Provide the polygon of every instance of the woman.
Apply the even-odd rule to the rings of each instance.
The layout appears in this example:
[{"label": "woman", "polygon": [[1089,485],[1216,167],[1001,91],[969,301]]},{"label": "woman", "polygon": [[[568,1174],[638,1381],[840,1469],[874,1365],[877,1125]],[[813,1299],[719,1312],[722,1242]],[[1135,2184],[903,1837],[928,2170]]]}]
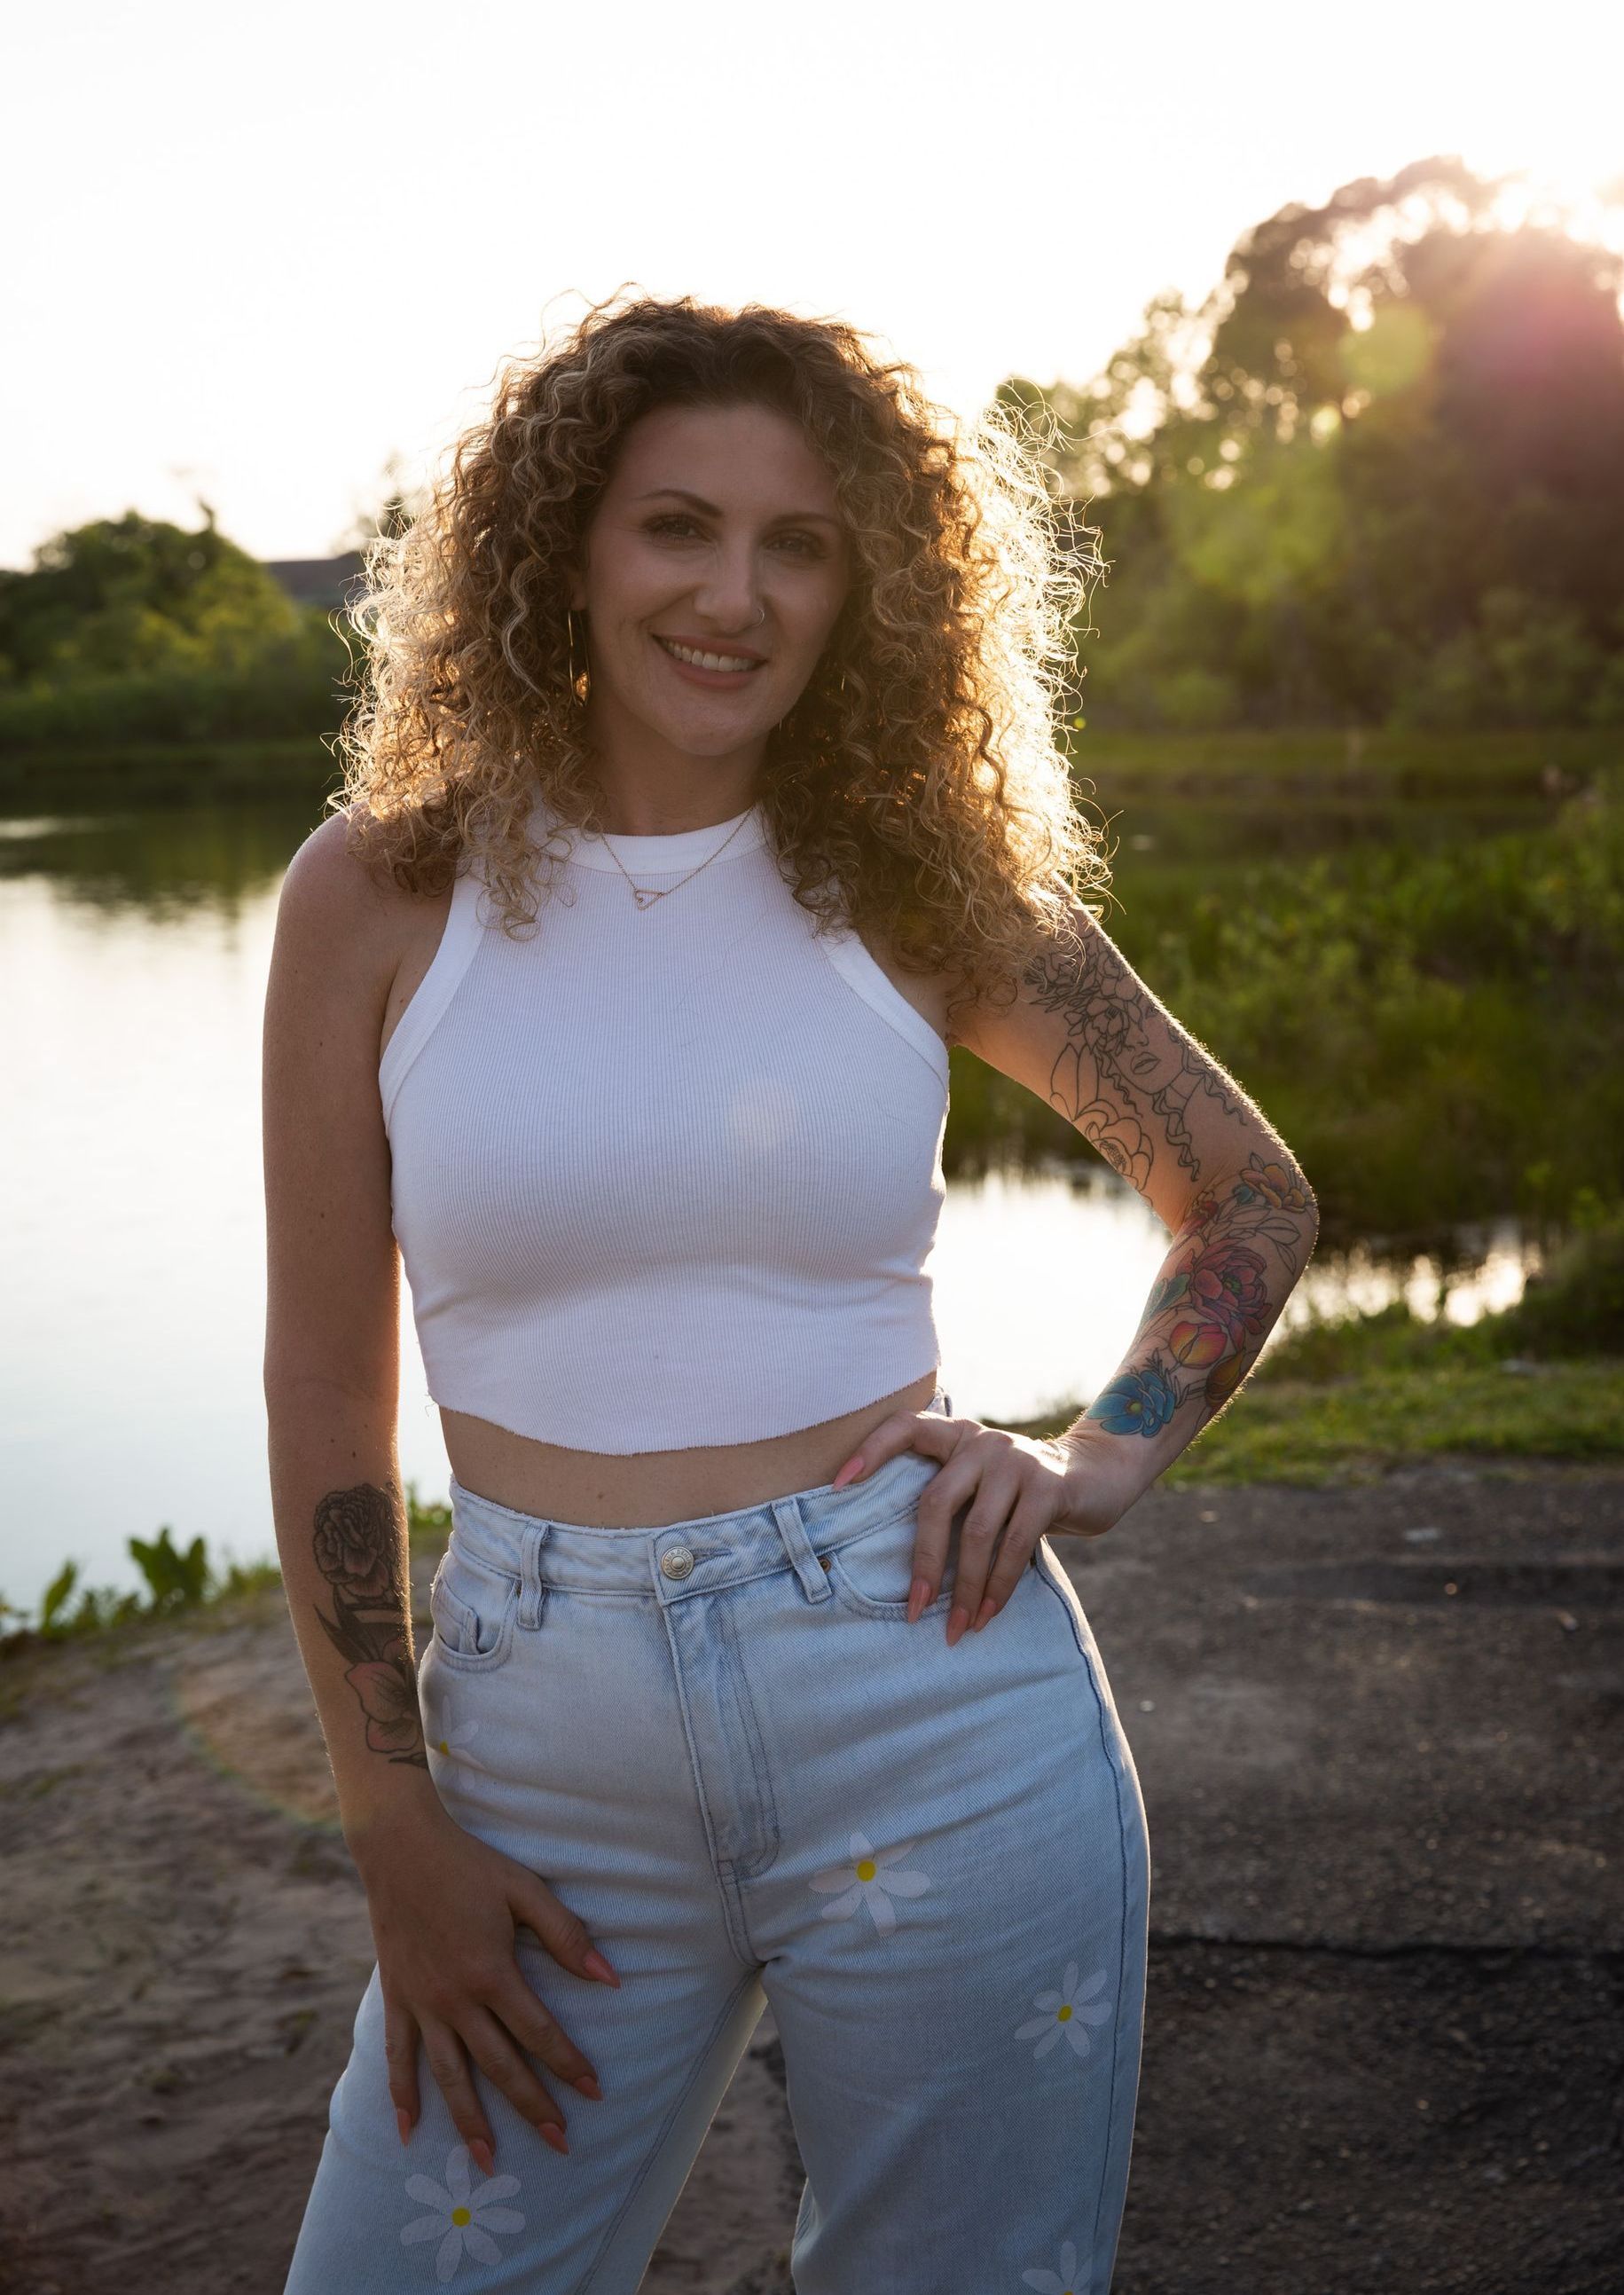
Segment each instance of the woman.
[{"label": "woman", "polygon": [[[267,1393],[278,1543],[378,1949],[288,2284],[298,2295],[456,2286],[632,2295],[765,2000],[772,2004],[806,2179],[790,2259],[799,2295],[979,2295],[997,2288],[1107,2289],[1126,2185],[1139,2055],[1149,1867],[1139,1788],[1089,1623],[1046,1536],[1107,1531],[1238,1385],[1312,1247],[1315,1206],[1280,1138],[1125,965],[1073,888],[1106,874],[1050,736],[1058,660],[1089,567],[1056,547],[1041,470],[1000,423],[959,437],[903,366],[878,364],[851,329],[768,310],[638,299],[592,310],[567,342],[510,371],[422,517],[372,556],[368,691],[350,731],[347,800],[298,853],[282,892],[266,1012]],[[1059,1106],[1175,1232],[1130,1358],[1075,1427],[1043,1442],[978,1425],[941,1392],[928,1271],[953,1042]],[[397,1458],[397,1238],[453,1473],[452,1533],[416,1674]]]}]

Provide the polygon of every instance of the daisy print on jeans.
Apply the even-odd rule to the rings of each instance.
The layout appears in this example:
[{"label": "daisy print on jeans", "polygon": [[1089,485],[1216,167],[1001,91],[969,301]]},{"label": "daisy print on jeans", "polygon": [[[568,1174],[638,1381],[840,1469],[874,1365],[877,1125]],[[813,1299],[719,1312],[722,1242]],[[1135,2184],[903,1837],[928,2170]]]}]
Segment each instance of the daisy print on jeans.
[{"label": "daisy print on jeans", "polygon": [[826,1919],[843,1918],[866,1904],[879,1932],[890,1934],[898,1925],[891,1898],[916,1898],[934,1885],[922,1872],[895,1869],[898,1861],[908,1854],[914,1844],[907,1842],[877,1853],[865,1834],[854,1830],[849,1837],[851,1862],[822,1870],[810,1881],[810,1887],[820,1892],[841,1891],[820,1915]]},{"label": "daisy print on jeans", "polygon": [[445,1758],[458,1760],[472,1768],[483,1766],[469,1749],[481,1730],[478,1720],[457,1723],[450,1699],[441,1699],[436,1704],[437,1725],[426,1728],[428,1749]]},{"label": "daisy print on jeans", "polygon": [[457,2144],[448,2154],[444,2186],[421,2173],[406,2178],[407,2197],[431,2211],[411,2220],[400,2232],[400,2242],[406,2247],[437,2239],[435,2277],[442,2286],[453,2279],[466,2252],[480,2263],[491,2266],[501,2262],[501,2253],[492,2234],[511,2235],[524,2228],[524,2215],[498,2203],[519,2191],[518,2178],[508,2174],[485,2180],[477,2190],[471,2189],[467,2146]]},{"label": "daisy print on jeans", "polygon": [[1064,2242],[1058,2254],[1058,2271],[1044,2267],[1027,2269],[1021,2274],[1024,2283],[1038,2291],[1038,2295],[1085,2295],[1092,2279],[1091,2258],[1085,2258],[1080,2271],[1078,2266],[1078,2250],[1074,2242]]},{"label": "daisy print on jeans", "polygon": [[1041,2059],[1064,2037],[1077,2056],[1087,2057],[1092,2045],[1088,2027],[1104,2024],[1112,2013],[1111,2004],[1093,1997],[1107,1981],[1106,1972],[1101,1969],[1079,1988],[1079,1965],[1074,1961],[1067,1964],[1060,1990],[1047,1990],[1035,1997],[1032,2005],[1041,2013],[1017,2028],[1013,2036],[1019,2039],[1039,2038],[1033,2059]]}]

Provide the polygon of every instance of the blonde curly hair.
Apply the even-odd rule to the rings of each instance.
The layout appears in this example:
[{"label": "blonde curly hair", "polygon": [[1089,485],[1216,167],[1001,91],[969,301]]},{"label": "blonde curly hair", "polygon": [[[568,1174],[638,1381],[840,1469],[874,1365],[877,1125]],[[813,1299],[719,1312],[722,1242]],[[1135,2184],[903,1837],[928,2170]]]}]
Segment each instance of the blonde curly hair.
[{"label": "blonde curly hair", "polygon": [[1065,520],[1017,413],[992,408],[962,437],[953,417],[926,398],[911,365],[881,363],[852,326],[771,307],[613,297],[590,308],[562,341],[500,372],[489,415],[461,437],[419,516],[369,544],[364,584],[347,612],[363,655],[355,699],[340,737],[345,787],[333,796],[377,865],[404,890],[443,891],[466,853],[477,853],[505,930],[529,927],[560,862],[525,834],[537,791],[568,821],[600,829],[583,696],[567,644],[567,589],[588,527],[630,424],[661,405],[763,404],[796,421],[831,470],[854,569],[850,589],[817,670],[767,744],[759,797],[780,872],[822,930],[834,924],[879,935],[907,971],[947,973],[955,1000],[1009,993],[1038,937],[1110,875],[1098,831],[1080,815],[1054,724],[1073,664],[1073,624],[1100,572],[1095,530]]}]

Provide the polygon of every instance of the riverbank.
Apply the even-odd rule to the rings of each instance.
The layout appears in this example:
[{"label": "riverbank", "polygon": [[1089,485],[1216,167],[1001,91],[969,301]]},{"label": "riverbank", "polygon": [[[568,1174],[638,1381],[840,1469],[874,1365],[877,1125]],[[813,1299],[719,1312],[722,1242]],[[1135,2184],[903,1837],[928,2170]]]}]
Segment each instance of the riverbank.
[{"label": "riverbank", "polygon": [[[1619,1755],[1624,1470],[1440,1458],[1346,1488],[1159,1483],[1103,1541],[1056,1541],[1091,1619],[1141,1776],[1153,1843],[1151,1994],[1132,2179],[1114,2295],[1611,2295],[1624,2260],[1607,2180],[1624,1921],[1608,1815]],[[21,1654],[8,1669],[0,1756],[10,1915],[1,1946],[6,2295],[124,2295],[133,2283],[177,2295],[275,2295],[371,1956],[364,1904],[338,1834],[320,1733],[275,1589],[167,1623]],[[646,2295],[788,2295],[782,2262],[800,2185],[771,2020],[759,2028],[661,2243]],[[413,1563],[420,1612],[434,1550]]]},{"label": "riverbank", "polygon": [[[1120,804],[1126,792],[1245,802],[1368,797],[1476,803],[1486,797],[1546,799],[1571,793],[1619,760],[1624,739],[1618,728],[1547,727],[1469,733],[1307,726],[1275,731],[1073,731],[1066,736],[1073,764],[1085,790],[1092,785]],[[138,796],[148,776],[197,770],[206,777],[224,773],[247,787],[256,776],[270,789],[313,774],[321,780],[338,724],[336,711],[330,730],[255,737],[226,732],[208,737],[136,739],[66,723],[57,732],[0,738],[0,789],[20,785],[42,800],[73,784],[81,772],[122,775],[126,795]]]}]

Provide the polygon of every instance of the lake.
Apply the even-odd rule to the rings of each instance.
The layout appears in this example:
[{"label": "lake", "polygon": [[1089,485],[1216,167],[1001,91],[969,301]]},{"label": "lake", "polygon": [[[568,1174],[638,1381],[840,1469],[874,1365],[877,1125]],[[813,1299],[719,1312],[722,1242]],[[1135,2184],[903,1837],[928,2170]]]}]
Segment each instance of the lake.
[{"label": "lake", "polygon": [[[168,1524],[180,1545],[201,1534],[214,1556],[252,1560],[273,1552],[260,1379],[265,1295],[258,1098],[260,1016],[278,889],[289,856],[319,816],[319,801],[306,797],[0,818],[0,957],[8,987],[0,1024],[0,1164],[6,1212],[0,1231],[0,1594],[24,1611],[70,1556],[86,1582],[135,1584],[125,1542]],[[1136,1195],[1092,1157],[951,1180],[933,1266],[945,1384],[959,1411],[1010,1420],[1091,1398],[1122,1360],[1170,1238]],[[1512,1219],[1457,1230],[1447,1249],[1424,1254],[1320,1250],[1278,1327],[1407,1296],[1416,1312],[1466,1321],[1517,1298],[1538,1250]],[[401,1471],[426,1499],[445,1498],[448,1466],[409,1321],[403,1322]],[[1141,821],[1123,839],[1118,881],[1172,837]]]}]

